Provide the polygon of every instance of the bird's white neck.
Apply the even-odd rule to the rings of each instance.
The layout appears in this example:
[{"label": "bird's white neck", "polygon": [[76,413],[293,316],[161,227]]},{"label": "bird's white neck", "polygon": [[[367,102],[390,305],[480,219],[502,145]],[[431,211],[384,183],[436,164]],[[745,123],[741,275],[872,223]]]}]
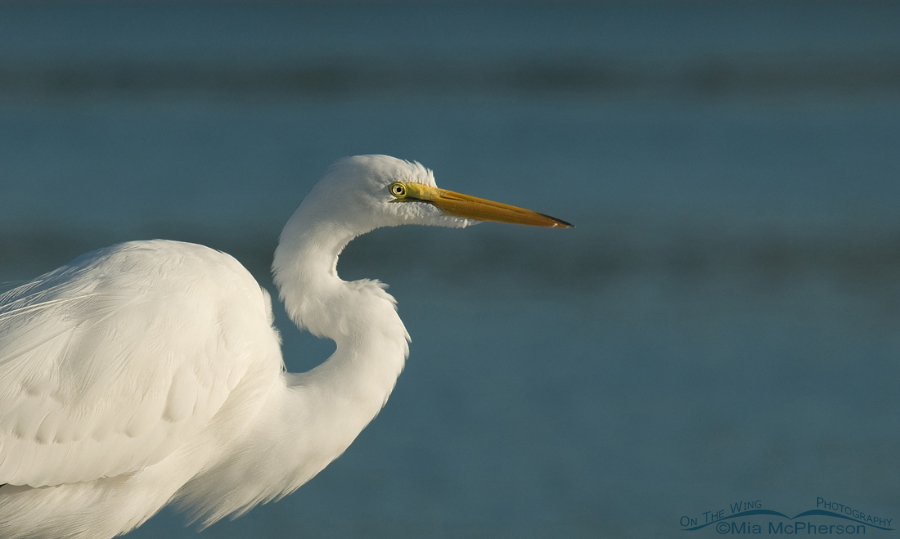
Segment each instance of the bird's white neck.
[{"label": "bird's white neck", "polygon": [[328,360],[309,372],[288,376],[288,401],[285,409],[287,428],[298,429],[294,443],[303,446],[303,440],[330,441],[330,448],[323,451],[321,444],[315,451],[322,461],[313,464],[313,474],[339,455],[382,408],[394,386],[408,354],[408,334],[396,311],[394,300],[379,283],[369,280],[346,282],[339,278],[336,271],[337,258],[345,246],[364,230],[354,230],[345,223],[330,222],[301,207],[285,227],[273,264],[274,278],[288,314],[297,325],[317,336],[332,339],[336,344],[336,351]]},{"label": "bird's white neck", "polygon": [[[331,339],[338,345],[330,358],[309,372],[285,375],[285,384],[273,391],[264,407],[275,420],[261,423],[243,436],[241,442],[226,451],[220,464],[206,471],[184,488],[178,496],[205,522],[213,522],[228,514],[245,511],[254,506],[290,493],[314,476],[342,453],[382,408],[396,383],[408,353],[408,335],[396,311],[394,299],[375,281],[342,281],[336,274],[337,257],[350,240],[367,230],[354,230],[346,225],[324,219],[301,206],[285,228],[273,264],[273,273],[287,312],[295,324],[317,336]],[[209,490],[225,493],[227,502],[207,503]]]}]

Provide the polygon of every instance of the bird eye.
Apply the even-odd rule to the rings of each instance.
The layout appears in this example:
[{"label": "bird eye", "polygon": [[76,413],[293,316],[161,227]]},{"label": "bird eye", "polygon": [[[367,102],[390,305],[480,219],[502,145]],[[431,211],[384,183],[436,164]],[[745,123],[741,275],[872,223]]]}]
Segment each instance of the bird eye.
[{"label": "bird eye", "polygon": [[406,187],[402,183],[396,182],[390,185],[389,187],[391,194],[398,198],[406,196]]}]

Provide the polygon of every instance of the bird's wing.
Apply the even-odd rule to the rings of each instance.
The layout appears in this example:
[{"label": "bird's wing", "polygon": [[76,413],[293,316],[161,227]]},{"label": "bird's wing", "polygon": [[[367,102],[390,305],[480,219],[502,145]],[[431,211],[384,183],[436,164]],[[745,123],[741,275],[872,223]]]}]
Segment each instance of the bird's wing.
[{"label": "bird's wing", "polygon": [[267,319],[265,295],[245,270],[231,257],[199,246],[169,242],[137,242],[90,253],[57,270],[0,296],[0,483],[41,486],[91,480],[131,472],[160,461],[206,425],[253,366],[254,338],[276,339]]}]

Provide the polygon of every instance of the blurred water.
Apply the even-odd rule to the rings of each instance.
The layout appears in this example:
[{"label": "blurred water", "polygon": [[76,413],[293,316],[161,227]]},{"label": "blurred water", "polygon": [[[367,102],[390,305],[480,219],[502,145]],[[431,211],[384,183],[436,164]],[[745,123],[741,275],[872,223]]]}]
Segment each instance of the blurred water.
[{"label": "blurred water", "polygon": [[[897,351],[900,346],[900,153],[900,37],[896,3],[630,3],[545,5],[25,4],[0,4],[0,281],[12,284],[58,266],[81,252],[126,239],[161,237],[201,242],[235,254],[264,284],[279,228],[328,165],[344,155],[379,152],[417,160],[434,169],[440,186],[529,207],[575,222],[575,230],[552,231],[485,225],[465,230],[381,230],[351,243],[338,268],[345,278],[377,277],[390,284],[413,339],[411,359],[386,409],[341,458],[294,495],[203,533],[210,536],[517,537],[682,535],[680,520],[747,498],[792,515],[812,508],[820,495],[891,518],[900,506],[895,484],[900,433]],[[279,312],[289,368],[302,371],[326,357],[332,346],[296,332]],[[132,534],[136,537],[195,535],[167,511]]]}]

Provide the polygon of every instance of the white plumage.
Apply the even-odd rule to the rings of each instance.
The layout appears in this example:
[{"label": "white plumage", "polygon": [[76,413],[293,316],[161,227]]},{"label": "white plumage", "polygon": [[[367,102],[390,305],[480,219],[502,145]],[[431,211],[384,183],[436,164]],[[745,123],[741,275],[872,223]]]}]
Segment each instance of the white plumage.
[{"label": "white plumage", "polygon": [[375,281],[344,282],[336,275],[337,256],[352,238],[378,227],[405,224],[464,226],[474,218],[566,227],[566,223],[545,216],[436,189],[431,172],[420,165],[382,156],[362,156],[339,161],[309,194],[283,230],[272,268],[288,315],[301,328],[336,342],[336,351],[326,362],[304,374],[284,373],[278,332],[272,325],[271,300],[248,272],[231,256],[199,245],[159,240],[127,243],[89,253],[0,297],[0,485],[0,537],[108,538],[136,527],[173,501],[204,526],[294,491],[343,452],[386,402],[408,354],[408,336],[390,295]]}]

